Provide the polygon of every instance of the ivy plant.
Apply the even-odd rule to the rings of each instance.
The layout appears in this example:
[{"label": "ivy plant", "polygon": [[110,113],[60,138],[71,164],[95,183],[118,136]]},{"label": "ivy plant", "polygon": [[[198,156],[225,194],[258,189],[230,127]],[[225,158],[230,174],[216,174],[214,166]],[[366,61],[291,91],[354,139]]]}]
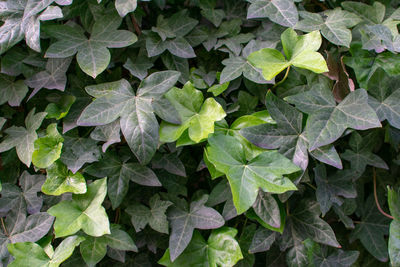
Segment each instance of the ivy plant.
[{"label": "ivy plant", "polygon": [[4,0],[0,2],[0,194],[0,266],[53,266],[241,266],[305,266],[400,266],[400,57],[400,1],[290,0]]}]

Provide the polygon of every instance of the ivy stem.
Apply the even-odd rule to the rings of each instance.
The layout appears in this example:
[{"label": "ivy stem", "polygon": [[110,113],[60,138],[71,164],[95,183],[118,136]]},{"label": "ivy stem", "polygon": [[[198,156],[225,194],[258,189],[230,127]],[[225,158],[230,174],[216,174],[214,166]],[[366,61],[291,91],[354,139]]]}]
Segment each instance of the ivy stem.
[{"label": "ivy stem", "polygon": [[239,242],[240,241],[244,232],[244,230],[248,220],[247,216],[243,225],[241,234],[239,238]]},{"label": "ivy stem", "polygon": [[141,35],[142,32],[141,31],[140,27],[137,22],[133,14],[129,15],[131,16],[131,20],[135,30],[138,36]]},{"label": "ivy stem", "polygon": [[274,88],[281,84],[285,81],[288,76],[290,70],[290,66],[288,66],[288,69],[287,67],[286,72],[282,80],[281,79],[278,83],[274,83],[276,84],[271,88]]},{"label": "ivy stem", "polygon": [[310,187],[316,191],[317,189],[315,186],[310,183],[306,182],[305,184],[306,184]]},{"label": "ivy stem", "polygon": [[286,216],[289,216],[290,215],[289,210],[289,203],[290,202],[286,201]]},{"label": "ivy stem", "polygon": [[377,195],[376,177],[376,172],[374,167],[373,169],[373,180],[374,190],[374,194],[375,202],[377,207],[380,212],[381,213],[385,216],[393,220],[394,218],[394,217],[390,215],[385,212],[384,212],[379,203]]},{"label": "ivy stem", "polygon": [[3,229],[6,236],[10,236],[9,235],[5,226],[3,218],[0,218],[2,226]]},{"label": "ivy stem", "polygon": [[116,211],[115,219],[115,223],[118,224],[120,219],[120,208],[117,208]]}]

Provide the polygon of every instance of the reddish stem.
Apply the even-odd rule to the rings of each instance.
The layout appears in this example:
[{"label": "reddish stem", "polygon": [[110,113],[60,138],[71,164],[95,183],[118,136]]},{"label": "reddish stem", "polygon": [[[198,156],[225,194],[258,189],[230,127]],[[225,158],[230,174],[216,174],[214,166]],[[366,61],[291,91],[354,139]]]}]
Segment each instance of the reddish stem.
[{"label": "reddish stem", "polygon": [[373,169],[373,180],[374,190],[374,194],[375,202],[377,207],[380,212],[381,213],[385,216],[393,220],[394,218],[394,217],[390,215],[385,212],[384,212],[379,203],[377,195],[376,177],[376,172],[374,167]]}]

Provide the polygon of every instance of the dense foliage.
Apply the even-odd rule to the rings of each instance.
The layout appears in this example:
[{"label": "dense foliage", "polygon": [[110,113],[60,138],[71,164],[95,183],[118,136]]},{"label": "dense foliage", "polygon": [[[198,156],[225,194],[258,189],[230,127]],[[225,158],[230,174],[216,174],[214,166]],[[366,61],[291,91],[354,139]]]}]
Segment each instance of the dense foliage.
[{"label": "dense foliage", "polygon": [[0,0],[0,56],[1,63],[0,86],[0,254],[1,266],[25,267],[58,266],[309,266],[400,266],[400,73],[400,7],[400,1],[277,0]]}]

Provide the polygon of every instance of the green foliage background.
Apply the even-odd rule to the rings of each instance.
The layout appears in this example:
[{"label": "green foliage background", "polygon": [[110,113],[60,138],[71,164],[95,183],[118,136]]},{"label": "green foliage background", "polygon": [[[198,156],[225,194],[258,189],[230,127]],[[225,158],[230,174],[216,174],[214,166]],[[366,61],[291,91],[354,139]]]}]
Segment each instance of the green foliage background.
[{"label": "green foliage background", "polygon": [[398,178],[400,173],[400,37],[398,29],[400,14],[400,1],[282,0],[88,0],[1,0],[0,5],[0,130],[0,254],[1,266],[192,266],[400,266],[400,195]]}]

